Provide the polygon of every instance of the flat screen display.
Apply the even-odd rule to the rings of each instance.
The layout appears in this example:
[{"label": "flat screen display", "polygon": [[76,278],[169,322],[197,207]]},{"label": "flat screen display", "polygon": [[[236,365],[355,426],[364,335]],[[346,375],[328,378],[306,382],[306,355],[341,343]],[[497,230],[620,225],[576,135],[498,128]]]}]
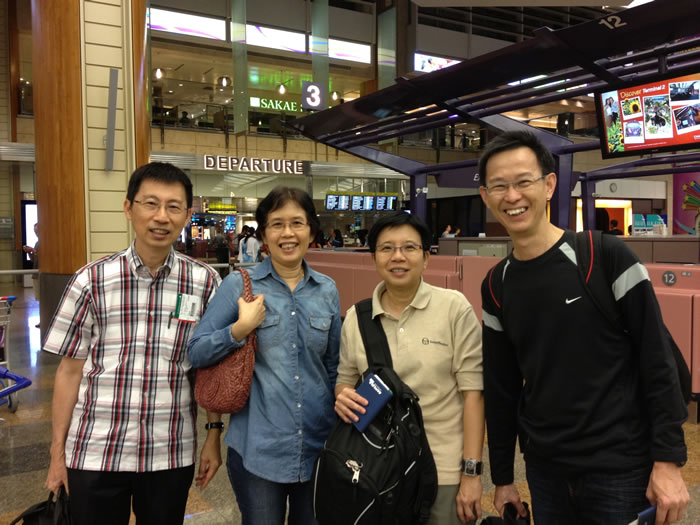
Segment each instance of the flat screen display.
[{"label": "flat screen display", "polygon": [[393,195],[377,195],[376,200],[376,211],[391,211],[396,210],[397,202],[397,196]]},{"label": "flat screen display", "polygon": [[351,207],[352,211],[363,211],[364,209],[364,200],[362,195],[354,195],[353,194],[351,203],[352,201]]},{"label": "flat screen display", "polygon": [[369,196],[365,195],[364,197],[363,195],[363,210],[366,211],[370,211],[374,210],[374,202],[375,196],[373,195]]},{"label": "flat screen display", "polygon": [[414,71],[427,72],[433,72],[460,63],[460,60],[451,59],[418,53],[414,53]]},{"label": "flat screen display", "polygon": [[350,197],[349,195],[327,194],[326,198],[325,205],[326,210],[333,211],[341,211],[349,209]]},{"label": "flat screen display", "polygon": [[700,73],[663,78],[659,80],[642,84],[627,84],[596,94],[596,105],[600,130],[602,157],[611,158],[662,151],[679,150],[698,147],[700,140]]}]

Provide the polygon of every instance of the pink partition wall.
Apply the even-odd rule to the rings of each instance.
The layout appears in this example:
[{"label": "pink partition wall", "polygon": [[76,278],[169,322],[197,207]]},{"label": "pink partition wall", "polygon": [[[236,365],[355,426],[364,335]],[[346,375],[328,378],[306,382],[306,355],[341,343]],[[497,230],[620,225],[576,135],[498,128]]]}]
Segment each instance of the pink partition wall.
[{"label": "pink partition wall", "polygon": [[[646,264],[647,269],[658,298],[664,320],[684,355],[693,373],[693,391],[700,393],[700,329],[695,332],[694,327],[700,324],[700,267],[689,265],[667,264]],[[338,287],[343,315],[356,302],[370,296],[380,280],[371,255],[366,252],[337,252],[317,250],[309,250],[306,258],[311,267],[333,278]],[[481,319],[481,284],[488,271],[498,262],[500,258],[470,256],[431,256],[424,277],[427,283],[446,288],[460,290],[472,305],[477,316]]]}]

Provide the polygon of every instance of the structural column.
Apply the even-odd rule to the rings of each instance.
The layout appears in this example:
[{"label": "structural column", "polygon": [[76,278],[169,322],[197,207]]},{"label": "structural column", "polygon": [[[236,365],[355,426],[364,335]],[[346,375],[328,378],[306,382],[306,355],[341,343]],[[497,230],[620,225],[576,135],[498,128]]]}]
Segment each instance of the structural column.
[{"label": "structural column", "polygon": [[248,90],[248,69],[246,35],[247,11],[247,0],[232,0],[231,4],[232,34],[231,33],[233,66],[234,76],[233,82],[234,92],[233,96],[234,118],[234,134],[245,134],[248,130],[248,107],[249,103]]},{"label": "structural column", "polygon": [[315,0],[312,4],[311,36],[312,68],[312,77],[314,82],[325,87],[324,100],[329,100],[328,96],[329,82],[329,60],[328,56],[329,20],[329,15],[328,0]]},{"label": "structural column", "polygon": [[[40,266],[42,295],[40,305],[42,331],[46,328],[68,279],[78,269],[90,261],[128,246],[132,235],[123,213],[123,204],[129,175],[137,165],[146,162],[150,149],[146,84],[148,71],[145,66],[145,0],[65,0],[58,2],[32,0],[36,180],[40,238]],[[107,171],[106,144],[110,83],[110,72],[113,68],[117,74],[117,99],[115,116],[113,169]],[[141,31],[131,31],[138,26]]]}]

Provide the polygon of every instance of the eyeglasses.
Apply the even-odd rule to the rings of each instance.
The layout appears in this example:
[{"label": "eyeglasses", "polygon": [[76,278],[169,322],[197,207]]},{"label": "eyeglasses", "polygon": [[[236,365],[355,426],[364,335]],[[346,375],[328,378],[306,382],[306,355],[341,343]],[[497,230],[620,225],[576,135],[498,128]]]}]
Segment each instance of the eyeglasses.
[{"label": "eyeglasses", "polygon": [[308,223],[301,220],[294,220],[290,222],[276,221],[266,224],[266,229],[276,233],[281,233],[288,225],[291,230],[296,232],[301,231],[310,225]]},{"label": "eyeglasses", "polygon": [[505,182],[500,183],[489,186],[484,186],[488,194],[493,195],[500,196],[505,194],[511,185],[517,192],[525,192],[532,188],[535,183],[545,178],[546,174],[536,179],[523,179],[509,183]]},{"label": "eyeglasses", "polygon": [[155,213],[161,209],[164,205],[166,212],[169,216],[176,217],[181,215],[186,212],[186,208],[180,204],[172,203],[163,204],[159,201],[149,199],[144,201],[136,200],[134,198],[133,202],[139,204],[146,211],[150,213]]},{"label": "eyeglasses", "polygon": [[382,256],[391,256],[397,250],[402,253],[406,257],[415,256],[423,251],[421,246],[417,244],[409,242],[399,246],[394,246],[388,243],[377,246],[376,253]]}]

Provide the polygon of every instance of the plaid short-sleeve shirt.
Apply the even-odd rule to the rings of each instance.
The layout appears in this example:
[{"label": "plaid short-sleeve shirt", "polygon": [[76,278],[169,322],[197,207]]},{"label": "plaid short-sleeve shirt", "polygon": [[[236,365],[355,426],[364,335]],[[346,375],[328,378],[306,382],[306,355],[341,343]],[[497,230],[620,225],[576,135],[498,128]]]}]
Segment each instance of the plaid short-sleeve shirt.
[{"label": "plaid short-sleeve shirt", "polygon": [[176,310],[180,296],[197,305],[195,319],[199,319],[220,283],[220,278],[213,268],[172,250],[153,278],[131,244],[130,248],[88,264],[76,273],[66,288],[43,345],[45,351],[85,361],[78,395],[65,445],[66,461],[69,468],[89,470],[145,472],[185,467],[194,463],[196,450],[195,407],[191,367],[185,348],[197,322],[179,320]]}]

